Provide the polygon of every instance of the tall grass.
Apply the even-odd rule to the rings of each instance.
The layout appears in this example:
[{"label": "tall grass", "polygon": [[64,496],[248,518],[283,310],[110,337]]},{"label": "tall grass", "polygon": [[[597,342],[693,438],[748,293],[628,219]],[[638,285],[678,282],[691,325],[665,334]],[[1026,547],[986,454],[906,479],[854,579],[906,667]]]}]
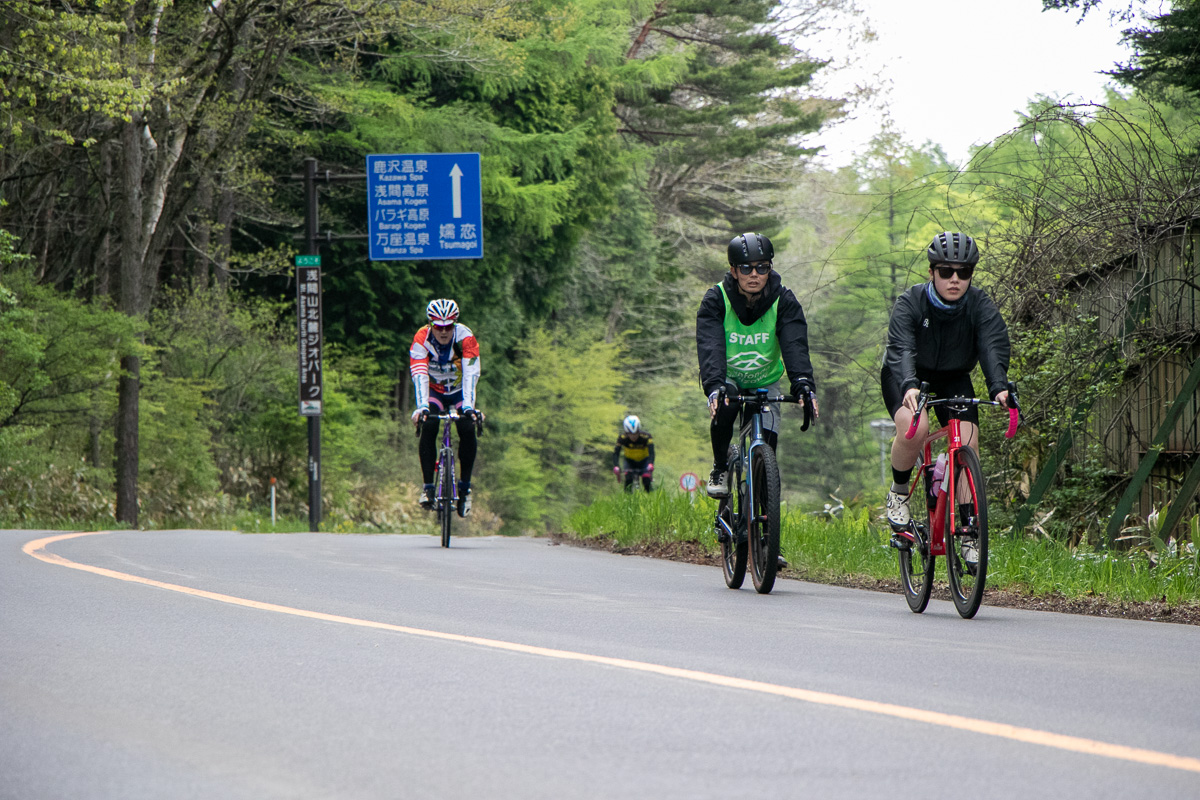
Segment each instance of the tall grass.
[{"label": "tall grass", "polygon": [[[1200,602],[1200,551],[1190,545],[1172,553],[1096,551],[1069,547],[1057,541],[1010,536],[994,530],[990,539],[988,587],[1036,595],[1097,596],[1114,601],[1164,601],[1172,604]],[[895,551],[888,547],[889,531],[873,517],[873,508],[848,509],[840,519],[784,505],[781,523],[781,552],[802,578],[829,583],[849,576],[891,581],[899,578]],[[602,497],[568,517],[566,533],[587,539],[607,539],[625,548],[641,543],[696,542],[715,555],[719,550],[714,531],[715,501],[698,494],[693,503],[681,492],[660,489],[648,494],[619,492]],[[939,572],[945,569],[939,558]]]}]

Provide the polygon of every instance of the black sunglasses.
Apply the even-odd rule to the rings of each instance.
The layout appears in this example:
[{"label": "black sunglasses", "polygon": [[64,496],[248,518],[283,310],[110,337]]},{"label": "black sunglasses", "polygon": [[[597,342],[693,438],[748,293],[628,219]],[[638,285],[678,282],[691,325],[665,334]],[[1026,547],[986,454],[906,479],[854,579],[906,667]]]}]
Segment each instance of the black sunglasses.
[{"label": "black sunglasses", "polygon": [[750,275],[752,271],[756,272],[761,275],[768,274],[772,268],[771,262],[765,264],[749,265],[738,265],[737,268],[742,275]]},{"label": "black sunglasses", "polygon": [[939,276],[943,279],[950,280],[956,273],[961,280],[971,280],[975,267],[970,265],[966,266],[957,267],[942,265],[934,268]]}]

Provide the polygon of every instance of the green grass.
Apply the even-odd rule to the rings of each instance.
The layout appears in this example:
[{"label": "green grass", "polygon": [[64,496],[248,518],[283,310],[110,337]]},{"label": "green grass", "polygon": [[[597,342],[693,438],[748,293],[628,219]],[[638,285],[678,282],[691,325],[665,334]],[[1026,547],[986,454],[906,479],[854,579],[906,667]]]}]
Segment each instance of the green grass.
[{"label": "green grass", "polygon": [[[1070,598],[1097,596],[1116,602],[1165,601],[1172,604],[1200,602],[1200,552],[1186,545],[1173,554],[1146,550],[1100,552],[1067,546],[1053,540],[1016,537],[992,530],[987,586],[1034,595],[1058,595]],[[802,578],[829,583],[848,576],[893,580],[899,577],[895,553],[887,545],[890,535],[875,518],[879,509],[848,509],[841,519],[830,519],[784,504],[780,550]],[[719,551],[712,525],[717,503],[699,494],[693,503],[681,492],[658,489],[650,494],[618,492],[601,498],[571,515],[566,524],[568,536],[612,540],[625,548],[640,543],[697,542],[714,554]],[[944,559],[939,559],[939,570],[944,570]]]}]

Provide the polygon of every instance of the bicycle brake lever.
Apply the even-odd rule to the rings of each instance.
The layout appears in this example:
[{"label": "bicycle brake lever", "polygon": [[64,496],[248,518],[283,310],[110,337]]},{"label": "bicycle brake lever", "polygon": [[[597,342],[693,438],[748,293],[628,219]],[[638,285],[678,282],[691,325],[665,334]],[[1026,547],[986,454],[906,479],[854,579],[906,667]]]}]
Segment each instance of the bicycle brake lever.
[{"label": "bicycle brake lever", "polygon": [[808,391],[804,391],[802,395],[802,403],[804,411],[804,418],[800,430],[803,432],[809,428],[813,418],[813,397],[812,393]]},{"label": "bicycle brake lever", "polygon": [[915,435],[919,425],[920,418],[928,400],[928,394],[929,384],[926,382],[921,382],[919,389],[920,394],[918,400],[917,409],[914,415],[909,429],[905,435],[905,439],[912,439]]}]

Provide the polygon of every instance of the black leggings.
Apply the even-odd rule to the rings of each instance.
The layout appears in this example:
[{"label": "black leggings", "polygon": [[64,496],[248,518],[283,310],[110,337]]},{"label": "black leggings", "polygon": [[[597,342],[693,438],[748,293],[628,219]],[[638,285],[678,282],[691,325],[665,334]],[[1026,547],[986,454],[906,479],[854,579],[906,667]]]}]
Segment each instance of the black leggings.
[{"label": "black leggings", "polygon": [[[722,404],[718,406],[717,412],[711,423],[710,434],[714,458],[714,464],[727,466],[728,449],[734,435],[734,426],[738,424],[738,418],[743,406],[740,402],[727,405]],[[774,453],[776,449],[778,438],[778,433],[764,428],[763,437]]]},{"label": "black leggings", "polygon": [[[474,420],[470,417],[465,416],[456,419],[456,426],[459,439],[458,458],[460,469],[460,480],[464,483],[470,482],[477,449],[477,440]],[[440,447],[439,437],[442,420],[430,419],[423,425],[419,445],[419,454],[424,483],[429,484],[433,483],[437,452]]]},{"label": "black leggings", "polygon": [[625,491],[632,491],[635,481],[640,473],[641,480],[644,490],[649,493],[652,489],[652,473],[640,472],[650,463],[648,458],[639,461],[635,461],[628,459],[623,459],[624,463],[624,485]]}]

